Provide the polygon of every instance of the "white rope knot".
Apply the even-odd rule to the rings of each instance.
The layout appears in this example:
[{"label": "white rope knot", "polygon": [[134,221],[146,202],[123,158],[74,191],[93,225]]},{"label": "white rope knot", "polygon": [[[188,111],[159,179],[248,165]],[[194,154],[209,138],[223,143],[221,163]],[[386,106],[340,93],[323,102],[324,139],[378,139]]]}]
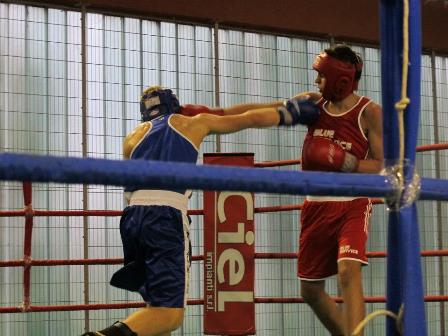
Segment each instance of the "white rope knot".
[{"label": "white rope knot", "polygon": [[395,108],[399,111],[404,111],[406,108],[410,103],[410,99],[407,97],[403,97],[402,99],[395,104]]}]

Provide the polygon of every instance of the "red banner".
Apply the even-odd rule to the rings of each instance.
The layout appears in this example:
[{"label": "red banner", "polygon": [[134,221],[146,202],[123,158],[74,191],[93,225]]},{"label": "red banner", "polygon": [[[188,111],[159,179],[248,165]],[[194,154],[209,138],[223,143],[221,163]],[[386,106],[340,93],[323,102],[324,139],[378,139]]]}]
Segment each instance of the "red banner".
[{"label": "red banner", "polygon": [[[254,193],[246,192],[204,191],[204,334],[231,335],[255,335],[254,277],[255,271],[254,257],[255,251],[254,234]],[[254,155],[246,154],[204,154],[204,164],[241,166],[254,167]]]}]

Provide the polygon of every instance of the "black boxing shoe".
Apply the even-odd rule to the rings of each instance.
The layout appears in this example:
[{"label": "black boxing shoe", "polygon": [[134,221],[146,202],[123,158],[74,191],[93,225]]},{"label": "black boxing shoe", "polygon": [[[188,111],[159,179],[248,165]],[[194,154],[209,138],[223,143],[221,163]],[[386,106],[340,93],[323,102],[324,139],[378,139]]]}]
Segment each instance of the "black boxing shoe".
[{"label": "black boxing shoe", "polygon": [[138,336],[137,333],[133,332],[127,325],[121,322],[117,321],[112,326],[108,327],[107,328],[100,331],[94,332],[89,332],[82,335],[80,336]]}]

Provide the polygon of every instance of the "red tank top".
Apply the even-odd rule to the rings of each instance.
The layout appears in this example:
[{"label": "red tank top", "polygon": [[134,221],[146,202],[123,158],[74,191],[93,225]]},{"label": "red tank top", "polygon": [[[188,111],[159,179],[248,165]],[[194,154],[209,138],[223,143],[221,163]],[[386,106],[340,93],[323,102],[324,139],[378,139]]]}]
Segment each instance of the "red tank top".
[{"label": "red tank top", "polygon": [[[362,96],[354,106],[343,114],[335,115],[328,112],[326,108],[329,102],[321,98],[317,103],[320,110],[320,115],[318,121],[314,124],[308,127],[308,131],[304,141],[303,147],[305,147],[310,139],[317,136],[324,137],[331,139],[335,142],[340,144],[345,150],[353,154],[359,159],[366,159],[368,154],[369,147],[368,140],[362,130],[361,123],[361,114],[372,100]],[[308,170],[306,164],[302,166],[302,170]]]}]

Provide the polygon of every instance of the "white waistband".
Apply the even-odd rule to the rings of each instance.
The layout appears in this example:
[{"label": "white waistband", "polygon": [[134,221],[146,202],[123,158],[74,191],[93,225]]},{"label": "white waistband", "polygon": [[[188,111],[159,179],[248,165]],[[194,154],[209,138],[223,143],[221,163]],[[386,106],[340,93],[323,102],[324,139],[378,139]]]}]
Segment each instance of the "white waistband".
[{"label": "white waistband", "polygon": [[352,201],[356,199],[363,198],[365,197],[353,197],[333,196],[306,196],[306,200],[309,201],[325,202],[326,201]]},{"label": "white waistband", "polygon": [[159,190],[138,190],[130,193],[125,193],[125,196],[128,200],[130,206],[135,205],[144,205],[146,206],[151,205],[170,206],[175,208],[186,214],[188,207],[188,198],[186,195],[171,191]]}]

